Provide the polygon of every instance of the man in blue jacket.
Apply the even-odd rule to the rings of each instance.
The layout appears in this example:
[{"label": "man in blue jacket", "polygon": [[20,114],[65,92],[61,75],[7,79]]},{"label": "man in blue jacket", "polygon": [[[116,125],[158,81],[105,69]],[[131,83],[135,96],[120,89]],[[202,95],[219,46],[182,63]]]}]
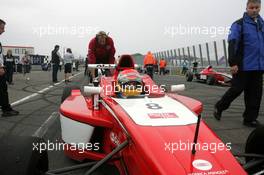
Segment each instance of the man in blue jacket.
[{"label": "man in blue jacket", "polygon": [[231,66],[231,72],[233,76],[232,83],[231,87],[215,105],[214,117],[218,120],[220,120],[222,115],[222,111],[226,110],[230,106],[231,102],[235,99],[244,91],[245,110],[243,114],[244,119],[243,124],[250,127],[256,127],[260,125],[257,119],[261,102],[264,65],[264,22],[259,14],[261,6],[261,0],[248,0],[247,4],[246,13],[244,13],[243,17],[232,24],[230,33],[228,37],[229,46],[228,47],[229,59],[228,57],[230,68]]}]

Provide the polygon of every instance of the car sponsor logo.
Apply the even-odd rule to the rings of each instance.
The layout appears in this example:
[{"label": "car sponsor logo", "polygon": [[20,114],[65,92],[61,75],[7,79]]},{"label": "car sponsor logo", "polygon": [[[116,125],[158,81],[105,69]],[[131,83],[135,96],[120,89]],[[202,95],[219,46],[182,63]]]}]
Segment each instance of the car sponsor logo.
[{"label": "car sponsor logo", "polygon": [[99,69],[108,69],[115,68],[115,65],[111,64],[96,64],[96,68]]},{"label": "car sponsor logo", "polygon": [[110,139],[112,142],[113,143],[118,146],[119,144],[120,146],[120,143],[119,138],[117,134],[113,132],[111,132],[110,135]]},{"label": "car sponsor logo", "polygon": [[149,113],[148,115],[150,119],[163,119],[176,118],[180,118],[174,113]]},{"label": "car sponsor logo", "polygon": [[194,167],[199,170],[206,171],[213,169],[212,168],[212,164],[208,161],[200,159],[196,160],[195,159],[192,163],[193,167]]}]

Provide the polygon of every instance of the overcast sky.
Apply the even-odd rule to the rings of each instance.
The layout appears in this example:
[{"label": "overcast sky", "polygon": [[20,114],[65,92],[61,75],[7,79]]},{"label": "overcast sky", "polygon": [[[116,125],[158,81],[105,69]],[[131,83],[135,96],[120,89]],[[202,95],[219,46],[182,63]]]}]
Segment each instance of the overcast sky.
[{"label": "overcast sky", "polygon": [[[6,28],[6,32],[0,36],[0,41],[5,45],[34,46],[36,54],[50,54],[55,44],[59,44],[61,48],[70,46],[76,55],[80,54],[86,55],[88,42],[95,35],[97,31],[102,30],[109,32],[115,43],[117,54],[121,54],[126,53],[130,54],[138,52],[144,54],[149,50],[153,51],[159,51],[181,47],[226,38],[226,32],[223,32],[223,28],[228,28],[233,21],[241,17],[246,7],[246,0],[1,0],[0,13],[0,18],[4,19],[7,23]],[[195,32],[190,32],[192,28],[196,28]],[[215,33],[215,29],[220,30]],[[263,16],[263,10],[260,15]]]}]

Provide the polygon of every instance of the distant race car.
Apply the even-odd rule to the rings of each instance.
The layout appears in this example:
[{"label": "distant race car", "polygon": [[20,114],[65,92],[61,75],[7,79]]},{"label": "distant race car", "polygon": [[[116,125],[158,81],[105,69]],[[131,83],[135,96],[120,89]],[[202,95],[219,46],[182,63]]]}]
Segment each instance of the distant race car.
[{"label": "distant race car", "polygon": [[[47,174],[51,175],[69,172],[81,168],[89,168],[85,175],[91,174],[138,175],[191,175],[206,174],[245,175],[253,170],[258,172],[264,169],[257,169],[263,166],[263,144],[261,145],[264,135],[253,134],[247,144],[248,153],[256,153],[246,161],[250,163],[257,161],[258,165],[254,164],[248,165],[245,171],[237,159],[230,153],[230,145],[223,143],[201,118],[202,112],[202,103],[194,99],[174,93],[184,89],[184,85],[173,85],[170,92],[165,92],[164,87],[156,85],[148,75],[141,75],[135,70],[134,61],[130,55],[122,55],[118,65],[89,65],[89,68],[94,68],[99,70],[110,69],[114,71],[113,76],[107,77],[100,74],[105,71],[100,71],[99,75],[94,81],[94,86],[85,86],[81,91],[79,87],[66,87],[63,92],[62,101],[60,108],[61,134],[64,145],[64,151],[65,155],[72,159],[79,161],[89,161],[71,167],[67,167],[57,170],[50,170]],[[262,138],[257,140],[256,135]],[[263,133],[263,130],[256,133]]]},{"label": "distant race car", "polygon": [[47,63],[43,63],[42,62],[41,67],[43,71],[48,71],[51,67],[51,65]]},{"label": "distant race car", "polygon": [[196,79],[200,81],[206,82],[206,84],[211,85],[217,84],[226,85],[230,85],[232,77],[232,75],[220,72],[215,71],[212,67],[213,66],[207,66],[207,67],[198,73],[197,70],[197,68],[193,68],[193,71],[189,71],[184,75],[186,76],[186,80],[190,82],[191,81],[195,78]]}]

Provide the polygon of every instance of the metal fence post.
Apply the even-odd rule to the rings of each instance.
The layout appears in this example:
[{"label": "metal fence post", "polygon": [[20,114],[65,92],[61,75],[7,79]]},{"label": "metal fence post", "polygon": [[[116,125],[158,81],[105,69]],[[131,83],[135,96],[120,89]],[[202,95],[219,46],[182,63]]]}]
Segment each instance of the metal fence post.
[{"label": "metal fence post", "polygon": [[196,52],[194,44],[193,47],[194,60],[196,63]]},{"label": "metal fence post", "polygon": [[189,67],[191,67],[191,62],[190,51],[190,47],[188,45],[187,50],[189,63]]},{"label": "metal fence post", "polygon": [[227,54],[226,44],[226,40],[224,38],[223,42],[224,54],[226,65],[226,67],[228,67],[228,63]]},{"label": "metal fence post", "polygon": [[176,66],[178,66],[178,63],[177,58],[178,60],[177,55],[177,51],[178,50],[174,49],[175,58]]},{"label": "metal fence post", "polygon": [[211,65],[210,59],[209,48],[209,44],[207,42],[206,45],[207,55],[208,61],[208,65]]},{"label": "metal fence post", "polygon": [[217,66],[219,65],[218,58],[217,45],[216,41],[214,41],[214,47],[216,60]]},{"label": "metal fence post", "polygon": [[203,60],[202,47],[200,43],[199,45],[200,56],[201,62],[201,67],[203,67]]},{"label": "metal fence post", "polygon": [[180,63],[180,67],[182,64],[181,65],[182,60],[181,53],[180,54],[180,49],[179,47],[178,51]]},{"label": "metal fence post", "polygon": [[[186,49],[182,48],[183,56],[184,62],[186,59],[185,50]],[[189,64],[188,68],[190,66],[190,62]]]},{"label": "metal fence post", "polygon": [[174,59],[173,50],[171,48],[170,53],[171,53],[170,56],[171,54],[170,62],[172,62],[173,57]]}]

